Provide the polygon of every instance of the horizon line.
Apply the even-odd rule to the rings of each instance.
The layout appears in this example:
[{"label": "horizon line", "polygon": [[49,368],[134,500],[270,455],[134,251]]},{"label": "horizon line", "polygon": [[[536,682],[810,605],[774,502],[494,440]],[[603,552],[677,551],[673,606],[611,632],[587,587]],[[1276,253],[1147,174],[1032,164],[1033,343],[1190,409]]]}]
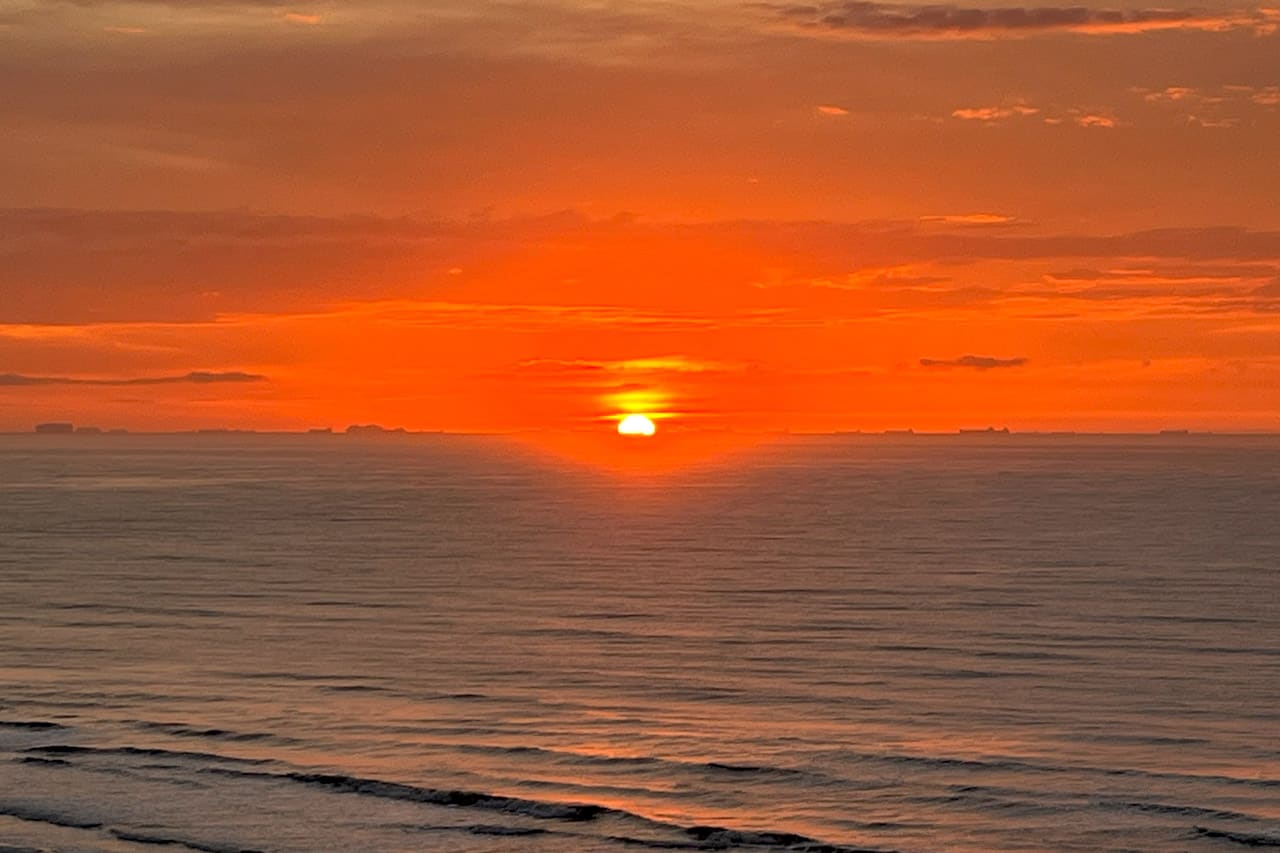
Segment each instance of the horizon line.
[{"label": "horizon line", "polygon": [[[581,428],[536,428],[505,430],[465,430],[389,428],[376,426],[355,425],[356,429],[311,428],[307,429],[265,429],[222,427],[207,427],[167,430],[81,427],[59,430],[0,430],[0,436],[77,439],[181,436],[211,438],[244,436],[371,439],[391,439],[413,437],[513,437],[571,433],[586,434],[605,434],[601,431]],[[785,429],[761,430],[703,429],[663,433],[664,436],[697,434],[772,437],[810,437],[925,438],[948,437],[981,438],[1038,437],[1058,438],[1085,437],[1280,437],[1280,429],[1217,429],[1163,428],[1155,430],[1079,430],[1063,429],[1019,430],[1008,428],[985,427],[941,430],[907,428],[879,430],[799,430]]]}]

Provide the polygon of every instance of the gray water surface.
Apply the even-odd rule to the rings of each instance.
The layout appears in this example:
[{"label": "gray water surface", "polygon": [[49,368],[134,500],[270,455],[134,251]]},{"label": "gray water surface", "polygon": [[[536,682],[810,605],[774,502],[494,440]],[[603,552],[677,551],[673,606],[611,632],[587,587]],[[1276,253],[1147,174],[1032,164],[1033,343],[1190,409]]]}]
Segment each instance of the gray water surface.
[{"label": "gray water surface", "polygon": [[1280,841],[1280,438],[820,438],[768,443],[724,461],[650,477],[611,474],[542,459],[499,440],[440,436],[364,442],[338,437],[9,437],[0,437],[0,844],[65,851],[144,851],[163,841],[206,851],[426,850],[859,849],[911,851],[1228,851]]}]

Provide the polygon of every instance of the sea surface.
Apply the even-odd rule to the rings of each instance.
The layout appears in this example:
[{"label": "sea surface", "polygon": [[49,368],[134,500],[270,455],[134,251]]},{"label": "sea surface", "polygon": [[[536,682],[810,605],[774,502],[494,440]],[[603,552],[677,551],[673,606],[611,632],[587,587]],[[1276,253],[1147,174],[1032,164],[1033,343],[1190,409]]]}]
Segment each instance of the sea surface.
[{"label": "sea surface", "polygon": [[500,439],[440,436],[374,440],[328,437],[0,437],[0,851],[624,851],[663,850],[950,851],[1236,851],[1280,846],[1280,438],[830,437],[772,441],[725,458],[659,474],[614,473],[554,460]]}]

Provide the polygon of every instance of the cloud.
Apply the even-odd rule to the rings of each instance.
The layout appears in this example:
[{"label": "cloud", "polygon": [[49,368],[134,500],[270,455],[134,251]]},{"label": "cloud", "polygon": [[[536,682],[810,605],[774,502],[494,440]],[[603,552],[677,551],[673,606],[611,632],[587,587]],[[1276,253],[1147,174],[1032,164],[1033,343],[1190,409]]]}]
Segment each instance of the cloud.
[{"label": "cloud", "polygon": [[960,225],[989,226],[994,225],[1011,225],[1017,221],[1017,217],[990,213],[970,213],[968,214],[956,214],[928,215],[919,217],[919,221],[926,222]]},{"label": "cloud", "polygon": [[1256,89],[1251,93],[1250,98],[1254,103],[1263,106],[1280,106],[1280,86],[1268,86],[1260,89]]},{"label": "cloud", "polygon": [[921,366],[932,368],[967,368],[981,370],[1021,367],[1028,363],[1028,359],[1024,357],[1009,358],[1005,359],[989,356],[965,355],[958,358],[950,359],[940,359],[922,358],[919,362]]},{"label": "cloud", "polygon": [[[414,305],[471,303],[474,308],[431,311],[437,321],[520,327],[560,322],[657,328],[707,324],[739,296],[746,308],[776,307],[777,289],[806,284],[811,292],[855,289],[860,295],[829,294],[833,300],[865,299],[867,290],[942,285],[966,264],[1044,259],[1049,263],[1030,276],[1077,267],[1114,270],[1249,264],[1274,267],[1280,257],[1280,232],[1231,227],[1184,228],[1101,234],[1056,232],[1030,222],[1013,228],[993,214],[957,214],[900,220],[834,222],[775,219],[692,223],[591,219],[572,212],[543,217],[442,220],[414,217],[315,217],[220,213],[47,210],[0,210],[0,334],[21,324],[208,323],[237,316],[325,311],[337,306],[376,301],[386,308],[388,295],[397,293]],[[658,265],[670,276],[699,277],[700,288],[653,288],[646,284]],[[948,297],[932,289],[919,295],[922,306]],[[1257,268],[1248,274],[1261,280],[1275,274]],[[79,372],[75,362],[60,371]]]},{"label": "cloud", "polygon": [[1142,284],[1164,284],[1175,285],[1198,282],[1245,283],[1271,278],[1278,270],[1273,264],[1230,264],[1226,265],[1184,264],[1145,264],[1140,266],[1103,269],[1080,267],[1046,273],[1044,277],[1047,281],[1064,283],[1101,281]]},{"label": "cloud", "polygon": [[1262,33],[1274,32],[1278,20],[1268,9],[1215,12],[1186,9],[1093,9],[1085,7],[1005,7],[985,8],[950,5],[914,5],[879,3],[868,0],[841,0],[834,2],[774,7],[779,17],[810,33],[833,36],[934,38],[977,38],[1022,37],[1055,32],[1097,34],[1137,33],[1162,30],[1192,30],[1217,32],[1243,28]]},{"label": "cloud", "polygon": [[1029,116],[1039,113],[1039,109],[1020,103],[1007,105],[956,109],[951,114],[952,118],[990,122],[1017,116]]},{"label": "cloud", "polygon": [[872,267],[856,270],[841,276],[811,279],[805,282],[808,287],[850,291],[871,289],[884,290],[896,290],[924,289],[950,281],[950,277],[928,272],[924,269],[913,265],[893,265],[882,267]]},{"label": "cloud", "polygon": [[1049,290],[1024,290],[1022,295],[1041,299],[1083,301],[1114,306],[1112,315],[1149,318],[1273,313],[1280,309],[1280,279],[1276,278],[1277,267],[1273,264],[1188,265],[1155,265],[1149,268],[1127,268],[1103,270],[1084,268],[1044,274],[1043,279],[1053,287]]},{"label": "cloud", "polygon": [[1280,276],[1278,276],[1270,282],[1262,285],[1252,291],[1252,296],[1280,299]]},{"label": "cloud", "polygon": [[186,374],[175,376],[123,378],[85,378],[33,376],[18,374],[0,374],[0,387],[63,386],[111,386],[115,387],[181,384],[194,384],[201,385],[227,383],[245,383],[266,381],[266,376],[238,371],[220,372],[192,371]]},{"label": "cloud", "polygon": [[182,376],[176,377],[163,378],[149,382],[144,381],[135,381],[131,384],[159,384],[189,382],[199,384],[228,383],[253,382],[266,381],[266,376],[237,371],[225,372],[212,372],[194,371]]},{"label": "cloud", "polygon": [[1082,112],[1075,115],[1073,119],[1079,127],[1093,128],[1114,129],[1117,125],[1117,121],[1113,118],[1109,116],[1100,114]]},{"label": "cloud", "polygon": [[1259,111],[1264,116],[1275,111],[1275,107],[1280,106],[1280,87],[1231,84],[1214,87],[1169,86],[1163,89],[1153,90],[1137,86],[1130,91],[1141,96],[1146,105],[1164,111],[1175,110],[1178,118],[1186,125],[1207,128],[1238,128],[1248,121],[1251,125],[1260,118]]},{"label": "cloud", "polygon": [[680,355],[648,357],[607,361],[580,359],[536,359],[523,362],[519,365],[522,369],[538,371],[569,372],[658,373],[723,373],[740,371],[746,368],[744,364],[692,358]]},{"label": "cloud", "polygon": [[816,108],[818,113],[825,116],[836,117],[847,116],[850,114],[848,110],[834,105],[821,105]]},{"label": "cloud", "polygon": [[[1040,115],[1045,112],[1022,101],[1013,101],[998,105],[954,109],[949,116],[954,119],[990,124],[1016,118]],[[1110,129],[1119,126],[1120,122],[1107,110],[1093,110],[1078,108],[1070,108],[1063,110],[1059,107],[1056,112],[1051,108],[1043,118],[1044,123],[1052,125],[1060,125],[1070,122],[1081,127]]]},{"label": "cloud", "polygon": [[1063,282],[1096,281],[1109,276],[1109,272],[1087,268],[1076,268],[1072,269],[1047,273],[1045,278],[1052,281]]},{"label": "cloud", "polygon": [[[176,10],[216,9],[221,8],[228,9],[277,8],[289,6],[297,0],[127,0],[128,5],[167,7]],[[124,5],[126,0],[62,0],[65,5],[83,8],[94,8]]]},{"label": "cloud", "polygon": [[1200,88],[1185,86],[1169,86],[1163,89],[1153,90],[1137,86],[1132,91],[1142,96],[1144,101],[1151,104],[1183,104],[1194,103],[1202,105],[1214,105],[1229,102],[1249,102],[1261,106],[1273,106],[1280,105],[1280,86],[1256,86],[1237,84],[1229,84],[1216,87]]},{"label": "cloud", "polygon": [[1240,120],[1235,118],[1217,118],[1189,115],[1186,118],[1188,124],[1208,128],[1233,128],[1240,126]]},{"label": "cloud", "polygon": [[1173,102],[1191,100],[1202,100],[1203,96],[1199,91],[1191,87],[1177,86],[1171,86],[1158,91],[1144,93],[1144,100],[1150,103]]}]

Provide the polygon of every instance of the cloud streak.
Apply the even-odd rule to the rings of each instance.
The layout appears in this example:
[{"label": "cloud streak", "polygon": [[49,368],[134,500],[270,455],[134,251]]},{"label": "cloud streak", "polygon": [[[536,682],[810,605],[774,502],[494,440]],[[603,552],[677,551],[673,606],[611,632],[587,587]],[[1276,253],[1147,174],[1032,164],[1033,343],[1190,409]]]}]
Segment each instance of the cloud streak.
[{"label": "cloud streak", "polygon": [[921,366],[929,368],[965,368],[985,371],[992,369],[1021,367],[1028,363],[1028,359],[1024,357],[1006,358],[1000,358],[989,356],[965,355],[958,358],[948,359],[921,358],[919,362]]},{"label": "cloud streak", "polygon": [[267,381],[267,376],[237,371],[219,372],[193,371],[186,374],[175,376],[120,378],[86,378],[34,376],[19,374],[0,374],[0,387],[75,386],[100,386],[123,387],[185,384],[204,385],[230,383],[247,383]]},{"label": "cloud streak", "polygon": [[1022,37],[1053,33],[1102,34],[1128,34],[1164,30],[1192,30],[1214,32],[1248,28],[1262,34],[1273,33],[1280,22],[1269,9],[1214,12],[1185,9],[1093,9],[1082,6],[1060,7],[1033,7],[1029,6],[982,8],[943,4],[921,5],[890,4],[860,0],[843,0],[839,2],[790,5],[776,9],[782,19],[814,34],[851,37],[972,38]]},{"label": "cloud streak", "polygon": [[535,359],[520,363],[521,369],[543,371],[601,371],[627,373],[671,373],[678,374],[701,373],[724,373],[744,370],[747,365],[693,358],[679,355],[605,361],[578,359],[573,360],[553,359]]},{"label": "cloud streak", "polygon": [[[850,223],[777,219],[684,223],[590,218],[569,213],[551,217],[449,221],[412,218],[259,216],[244,211],[223,213],[64,211],[0,211],[0,339],[32,334],[29,328],[86,330],[112,323],[219,323],[225,326],[244,316],[327,313],[336,307],[362,305],[386,321],[436,327],[543,329],[565,323],[578,327],[672,330],[780,321],[750,311],[822,304],[827,311],[887,309],[895,298],[923,311],[1006,295],[1028,297],[1027,282],[1127,281],[1171,290],[1182,280],[1269,279],[1280,262],[1280,232],[1230,227],[1182,228],[1098,234],[1056,232],[1005,214],[978,212]],[[242,364],[242,355],[230,352],[166,363],[109,364],[71,361],[56,368],[6,362],[11,373],[77,375],[85,363],[104,373],[172,372],[196,364]],[[654,289],[649,283],[658,275],[701,281],[699,288]],[[1002,276],[1018,263],[1028,267],[1021,280]]]},{"label": "cloud streak", "polygon": [[1017,116],[1029,116],[1039,113],[1039,109],[1023,104],[1014,104],[1002,106],[994,106],[956,109],[951,114],[953,118],[964,120],[990,122]]},{"label": "cloud streak", "polygon": [[964,214],[949,214],[927,215],[919,217],[919,222],[938,223],[949,225],[976,226],[1011,225],[1017,222],[1016,217],[1001,214],[987,213],[968,213]]}]

